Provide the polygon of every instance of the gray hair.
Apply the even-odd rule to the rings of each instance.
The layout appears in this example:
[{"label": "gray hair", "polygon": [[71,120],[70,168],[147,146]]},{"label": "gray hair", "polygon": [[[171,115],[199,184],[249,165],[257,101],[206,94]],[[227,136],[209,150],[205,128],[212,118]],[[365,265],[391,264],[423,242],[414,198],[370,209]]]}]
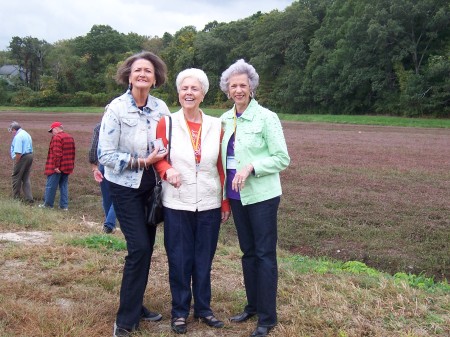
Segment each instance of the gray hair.
[{"label": "gray hair", "polygon": [[15,121],[13,121],[8,128],[9,133],[10,132],[19,130],[21,127],[19,123]]},{"label": "gray hair", "polygon": [[229,79],[234,75],[246,74],[248,76],[249,82],[250,91],[254,94],[259,84],[259,76],[254,67],[243,60],[245,59],[239,59],[227,69],[222,73],[220,81],[220,88],[224,93],[228,95],[229,91]]},{"label": "gray hair", "polygon": [[208,92],[209,88],[209,81],[206,74],[203,70],[195,68],[189,68],[184,70],[179,73],[176,79],[176,83],[177,91],[178,93],[180,91],[181,83],[187,78],[193,78],[199,81],[204,95]]}]

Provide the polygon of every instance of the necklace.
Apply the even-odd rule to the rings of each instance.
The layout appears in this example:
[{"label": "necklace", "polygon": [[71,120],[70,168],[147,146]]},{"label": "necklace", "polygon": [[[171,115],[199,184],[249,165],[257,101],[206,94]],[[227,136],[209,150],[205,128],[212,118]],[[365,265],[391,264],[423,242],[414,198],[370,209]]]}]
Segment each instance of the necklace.
[{"label": "necklace", "polygon": [[200,127],[197,133],[197,137],[194,139],[193,131],[192,131],[186,118],[185,116],[185,121],[187,128],[188,129],[192,147],[193,147],[196,165],[196,172],[200,171],[199,170],[199,167],[201,155],[200,144],[201,135],[202,127],[202,115],[200,114],[201,119],[200,123]]}]

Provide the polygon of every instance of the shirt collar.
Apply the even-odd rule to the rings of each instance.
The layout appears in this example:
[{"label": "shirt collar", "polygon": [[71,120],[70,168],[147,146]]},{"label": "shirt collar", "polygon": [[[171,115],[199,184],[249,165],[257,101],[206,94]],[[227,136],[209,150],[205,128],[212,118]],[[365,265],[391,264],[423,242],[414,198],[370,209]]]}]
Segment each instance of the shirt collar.
[{"label": "shirt collar", "polygon": [[156,101],[156,98],[148,94],[147,103],[143,108],[143,112],[139,109],[131,93],[131,91],[129,88],[126,93],[126,94],[128,98],[130,111],[142,113],[150,113],[156,109],[158,105]]}]

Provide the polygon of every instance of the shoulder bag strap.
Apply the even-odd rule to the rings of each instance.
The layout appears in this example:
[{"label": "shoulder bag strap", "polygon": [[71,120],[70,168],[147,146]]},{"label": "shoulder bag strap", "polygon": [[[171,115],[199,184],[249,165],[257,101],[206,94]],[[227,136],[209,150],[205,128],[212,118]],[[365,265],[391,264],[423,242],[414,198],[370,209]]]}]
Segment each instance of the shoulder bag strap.
[{"label": "shoulder bag strap", "polygon": [[[172,128],[172,121],[171,116],[167,116],[169,121],[169,122],[167,125],[167,118],[166,121],[166,137],[168,141],[168,151],[167,160],[170,164],[171,163],[170,156],[171,150],[171,146]],[[167,126],[168,126],[168,130],[167,131]]]}]

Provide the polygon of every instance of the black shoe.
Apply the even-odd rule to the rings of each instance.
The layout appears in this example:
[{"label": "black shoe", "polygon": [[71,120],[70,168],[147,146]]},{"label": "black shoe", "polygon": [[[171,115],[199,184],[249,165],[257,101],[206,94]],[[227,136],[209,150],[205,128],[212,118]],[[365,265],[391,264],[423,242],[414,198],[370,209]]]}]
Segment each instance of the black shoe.
[{"label": "black shoe", "polygon": [[240,323],[246,321],[255,315],[254,313],[249,313],[244,311],[244,312],[241,313],[231,317],[229,320],[231,321],[229,322]]},{"label": "black shoe", "polygon": [[148,321],[156,322],[161,320],[162,319],[162,315],[161,314],[150,311],[148,309],[144,308],[144,310],[142,314],[141,315],[141,320]]},{"label": "black shoe", "polygon": [[270,330],[274,327],[258,326],[257,327],[250,336],[251,337],[265,337],[269,334]]},{"label": "black shoe", "polygon": [[173,331],[177,334],[184,334],[187,332],[187,328],[186,319],[183,317],[179,317],[177,318],[173,318],[171,322],[171,326],[172,330]]},{"label": "black shoe", "polygon": [[114,323],[113,337],[126,337],[131,336],[132,332],[132,331],[127,330],[116,325],[118,324]]},{"label": "black shoe", "polygon": [[114,229],[111,228],[105,225],[103,225],[102,231],[104,232],[102,233],[109,234],[110,234],[114,232]]},{"label": "black shoe", "polygon": [[211,327],[217,328],[221,328],[224,327],[224,322],[217,319],[214,315],[209,315],[211,316],[203,317],[194,317],[200,319],[201,321]]}]

